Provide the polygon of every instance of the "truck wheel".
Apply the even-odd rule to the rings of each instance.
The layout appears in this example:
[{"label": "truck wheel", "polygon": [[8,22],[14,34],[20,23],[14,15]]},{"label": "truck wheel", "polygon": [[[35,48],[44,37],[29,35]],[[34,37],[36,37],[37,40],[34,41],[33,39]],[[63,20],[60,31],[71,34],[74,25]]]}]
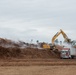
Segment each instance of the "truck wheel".
[{"label": "truck wheel", "polygon": [[72,59],[74,59],[74,56],[71,56]]},{"label": "truck wheel", "polygon": [[60,57],[60,59],[65,59],[62,57]]}]

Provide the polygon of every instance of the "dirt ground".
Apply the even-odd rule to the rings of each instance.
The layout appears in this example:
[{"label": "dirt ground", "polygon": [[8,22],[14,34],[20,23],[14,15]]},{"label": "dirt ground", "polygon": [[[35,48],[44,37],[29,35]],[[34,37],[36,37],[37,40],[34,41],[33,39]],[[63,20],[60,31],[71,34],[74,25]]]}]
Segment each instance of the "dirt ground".
[{"label": "dirt ground", "polygon": [[[9,47],[9,48],[2,46],[0,46],[0,75],[76,75],[76,58],[74,59],[60,59],[60,53],[54,52],[50,50],[41,49],[29,48],[24,48],[24,49],[17,47]],[[6,44],[7,45],[6,41],[4,41],[5,42],[4,45]],[[3,40],[2,42],[3,44]]]},{"label": "dirt ground", "polygon": [[0,75],[76,75],[76,66],[3,66],[5,67],[0,67]]},{"label": "dirt ground", "polygon": [[0,75],[76,75],[76,59],[26,59],[28,60],[24,59],[14,59],[10,60],[0,60]]},{"label": "dirt ground", "polygon": [[60,65],[64,66],[67,65],[65,66],[74,65],[76,66],[76,59],[13,59],[11,60],[0,60],[0,66],[62,66]]}]

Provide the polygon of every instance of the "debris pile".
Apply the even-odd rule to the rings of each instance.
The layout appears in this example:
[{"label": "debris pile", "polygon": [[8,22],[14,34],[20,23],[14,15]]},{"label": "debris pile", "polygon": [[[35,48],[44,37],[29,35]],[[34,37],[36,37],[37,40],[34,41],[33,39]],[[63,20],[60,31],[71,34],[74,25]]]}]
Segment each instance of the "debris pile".
[{"label": "debris pile", "polygon": [[18,58],[31,59],[36,59],[41,58],[45,59],[48,58],[46,59],[51,58],[49,59],[54,58],[58,58],[56,57],[52,54],[50,50],[45,50],[43,49],[39,50],[41,49],[29,48],[21,49],[16,47],[14,48],[5,48],[0,46],[0,58]]},{"label": "debris pile", "polygon": [[21,53],[21,50],[18,48],[5,48],[1,46],[0,47],[0,58],[4,58],[11,57],[9,58],[14,57],[20,57]]},{"label": "debris pile", "polygon": [[22,59],[20,58],[29,59],[36,59],[41,58],[42,59],[46,59],[50,58],[50,59],[54,58],[58,58],[49,50],[42,49],[34,48],[30,47],[30,44],[23,42],[22,41],[16,42],[6,39],[0,38],[0,58],[18,58]]},{"label": "debris pile", "polygon": [[49,59],[53,58],[57,58],[57,57],[53,55],[53,54],[50,50],[40,49],[31,48],[27,48],[22,50],[24,52],[22,52],[24,56],[24,58],[29,58],[27,59],[33,58],[31,59],[36,58],[43,58],[45,59],[48,58],[46,59],[51,58]]},{"label": "debris pile", "polygon": [[15,47],[24,48],[29,46],[29,44],[22,41],[19,41],[17,42],[7,39],[0,38],[0,46],[7,48],[13,47],[11,48]]}]

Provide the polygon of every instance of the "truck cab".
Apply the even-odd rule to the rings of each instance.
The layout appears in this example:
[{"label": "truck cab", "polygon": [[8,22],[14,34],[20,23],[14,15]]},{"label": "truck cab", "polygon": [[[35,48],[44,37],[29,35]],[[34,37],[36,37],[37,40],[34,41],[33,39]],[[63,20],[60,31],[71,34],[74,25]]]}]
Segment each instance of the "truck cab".
[{"label": "truck cab", "polygon": [[62,59],[65,58],[71,58],[70,49],[71,48],[63,48],[60,52],[60,56]]}]

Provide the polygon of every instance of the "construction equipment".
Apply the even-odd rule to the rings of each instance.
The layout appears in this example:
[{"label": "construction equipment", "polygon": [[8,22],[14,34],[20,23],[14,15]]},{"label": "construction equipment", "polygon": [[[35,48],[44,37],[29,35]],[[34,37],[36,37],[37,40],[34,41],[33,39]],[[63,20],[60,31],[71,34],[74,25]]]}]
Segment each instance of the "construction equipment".
[{"label": "construction equipment", "polygon": [[59,45],[57,45],[54,43],[57,37],[61,34],[62,34],[62,35],[65,40],[65,43],[66,41],[69,45],[71,43],[71,39],[69,39],[65,32],[61,29],[60,30],[60,31],[55,34],[52,39],[52,46],[50,46],[50,49],[54,51],[54,52],[58,52],[63,49],[63,46]]},{"label": "construction equipment", "polygon": [[63,36],[63,37],[67,43],[71,43],[71,39],[68,38],[68,37],[62,29],[60,29],[60,31],[55,34],[52,39],[52,45],[46,44],[48,43],[43,43],[42,46],[42,48],[46,49],[57,50],[56,48],[56,44],[55,46],[54,42],[59,35],[62,34]]},{"label": "construction equipment", "polygon": [[73,45],[69,45],[69,46],[63,48],[60,52],[60,58],[73,58],[71,59],[76,58],[76,47],[75,49]]},{"label": "construction equipment", "polygon": [[[59,29],[61,30],[55,34],[52,39],[52,43],[53,47],[52,50],[56,52],[60,52],[60,58],[72,58],[76,57],[76,51],[75,44],[76,46],[76,41],[70,41],[72,40],[68,38],[68,37],[63,30]],[[65,39],[65,42],[67,42],[67,45],[65,46],[59,51],[56,46],[58,46],[54,44],[54,42],[56,39],[60,34],[62,34],[64,39]]]},{"label": "construction equipment", "polygon": [[47,43],[43,43],[45,42],[41,43],[41,48],[46,49],[50,49],[50,45]]},{"label": "construction equipment", "polygon": [[50,45],[45,43],[44,45],[43,43],[43,48],[46,49],[50,49]]},{"label": "construction equipment", "polygon": [[54,46],[54,42],[59,35],[62,34],[64,39],[65,39],[65,42],[70,43],[71,43],[71,39],[68,38],[68,37],[62,29],[60,29],[60,31],[55,34],[52,39],[52,43]]}]

